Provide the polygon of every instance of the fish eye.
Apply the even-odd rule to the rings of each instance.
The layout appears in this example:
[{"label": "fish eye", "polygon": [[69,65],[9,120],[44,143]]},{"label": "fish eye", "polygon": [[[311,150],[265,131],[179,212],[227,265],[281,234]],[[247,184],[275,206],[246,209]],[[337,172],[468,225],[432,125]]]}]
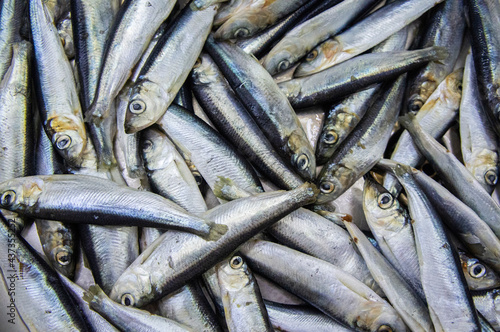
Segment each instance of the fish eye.
[{"label": "fish eye", "polygon": [[309,159],[306,154],[302,154],[297,158],[296,163],[296,165],[297,169],[301,170],[305,170],[308,167],[309,163]]},{"label": "fish eye", "polygon": [[382,193],[384,194],[379,195],[377,202],[379,207],[383,209],[387,209],[391,207],[393,203],[393,198],[391,194],[387,193]]},{"label": "fish eye", "polygon": [[235,31],[234,36],[236,38],[244,38],[248,36],[249,34],[249,30],[246,28],[239,28]]},{"label": "fish eye", "polygon": [[423,103],[422,101],[417,99],[418,100],[413,100],[411,103],[410,101],[409,110],[412,113],[416,113],[420,110],[423,105]]},{"label": "fish eye", "polygon": [[15,192],[11,190],[6,190],[2,195],[0,199],[0,204],[3,206],[9,206],[13,204],[16,198],[16,194]]},{"label": "fish eye", "polygon": [[148,139],[143,142],[143,151],[148,152],[153,148],[153,142],[150,140]]},{"label": "fish eye", "polygon": [[484,178],[486,183],[490,185],[496,185],[498,178],[496,172],[492,170],[489,170],[485,173]]},{"label": "fish eye", "polygon": [[313,51],[309,53],[306,57],[306,61],[310,62],[311,61],[312,61],[317,57],[318,53],[318,51],[317,50],[313,50]]},{"label": "fish eye", "polygon": [[60,150],[64,150],[68,148],[71,144],[72,141],[70,136],[66,135],[62,135],[58,137],[57,138],[55,142],[56,148]]},{"label": "fish eye", "polygon": [[239,256],[235,256],[231,258],[230,263],[231,268],[236,269],[240,268],[243,264],[243,259]]},{"label": "fish eye", "polygon": [[391,326],[387,325],[381,325],[377,330],[377,332],[393,332],[393,330]]},{"label": "fish eye", "polygon": [[336,143],[338,139],[338,135],[335,131],[331,130],[329,131],[327,131],[323,138],[323,142],[326,144],[332,144]]},{"label": "fish eye", "polygon": [[327,194],[332,193],[335,188],[334,184],[330,182],[322,182],[320,185],[320,189],[322,193]]},{"label": "fish eye", "polygon": [[58,251],[55,256],[56,260],[60,265],[65,266],[70,264],[72,260],[71,257],[70,253],[69,253],[66,251]]},{"label": "fish eye", "polygon": [[203,178],[199,172],[192,172],[193,176],[194,177],[197,184],[199,187],[203,182]]},{"label": "fish eye", "polygon": [[146,105],[142,100],[138,99],[133,101],[132,101],[129,106],[129,111],[134,114],[139,114],[143,113],[146,109]]},{"label": "fish eye", "polygon": [[193,68],[197,68],[200,67],[202,62],[201,57],[198,57],[193,67]]},{"label": "fish eye", "polygon": [[462,84],[458,84],[457,87],[459,91],[462,91],[463,87]]},{"label": "fish eye", "polygon": [[486,274],[486,270],[485,266],[479,263],[476,263],[469,267],[469,274],[474,278],[481,278]]},{"label": "fish eye", "polygon": [[129,306],[133,306],[135,303],[134,298],[131,294],[127,293],[123,295],[122,294],[121,301],[122,305]]},{"label": "fish eye", "polygon": [[284,71],[288,69],[290,65],[290,62],[287,60],[283,60],[278,64],[278,68],[277,66],[279,72],[280,72]]}]

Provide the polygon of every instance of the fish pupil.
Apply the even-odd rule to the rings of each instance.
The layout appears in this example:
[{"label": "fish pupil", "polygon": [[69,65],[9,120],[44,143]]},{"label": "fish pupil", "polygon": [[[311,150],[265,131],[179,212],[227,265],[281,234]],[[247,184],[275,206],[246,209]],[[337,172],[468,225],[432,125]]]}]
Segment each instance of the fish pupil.
[{"label": "fish pupil", "polygon": [[136,110],[136,111],[141,109],[142,107],[140,104],[136,103],[134,104],[133,105],[133,109]]},{"label": "fish pupil", "polygon": [[124,301],[126,306],[130,306],[131,304],[131,302],[129,298],[125,298],[125,300]]}]

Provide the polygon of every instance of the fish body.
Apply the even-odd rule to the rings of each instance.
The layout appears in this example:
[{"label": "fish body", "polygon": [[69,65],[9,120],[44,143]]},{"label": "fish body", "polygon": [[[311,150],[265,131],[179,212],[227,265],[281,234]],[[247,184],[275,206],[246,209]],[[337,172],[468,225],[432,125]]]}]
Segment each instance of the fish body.
[{"label": "fish body", "polygon": [[217,43],[210,36],[204,49],[209,53],[224,75],[235,92],[278,153],[289,160],[295,170],[305,179],[311,179],[315,177],[316,165],[313,149],[294,110],[285,96],[280,90],[270,74],[261,66],[255,58],[247,54],[236,46],[226,42]]},{"label": "fish body", "polygon": [[6,1],[2,1],[0,5],[0,82],[10,66],[13,52],[12,47],[13,44],[21,41],[21,36],[20,32],[21,28],[22,18],[27,3],[23,0],[10,0]]}]

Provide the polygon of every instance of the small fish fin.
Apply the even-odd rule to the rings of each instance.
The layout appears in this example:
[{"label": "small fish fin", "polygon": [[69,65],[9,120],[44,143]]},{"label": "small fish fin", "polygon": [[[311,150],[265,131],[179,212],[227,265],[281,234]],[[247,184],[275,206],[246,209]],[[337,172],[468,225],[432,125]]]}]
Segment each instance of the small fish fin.
[{"label": "small fish fin", "polygon": [[239,188],[234,182],[234,181],[226,177],[218,176],[218,180],[215,182],[213,191],[216,197],[225,200],[229,201],[241,198],[250,196],[250,194],[244,190]]},{"label": "small fish fin", "polygon": [[216,241],[220,239],[228,230],[228,226],[223,224],[217,224],[215,223],[211,225],[211,228],[209,233],[206,239],[209,241]]},{"label": "small fish fin", "polygon": [[94,284],[89,287],[88,291],[85,291],[83,296],[83,300],[84,300],[90,304],[99,302],[100,299],[106,297],[106,296],[103,290],[96,284]]}]

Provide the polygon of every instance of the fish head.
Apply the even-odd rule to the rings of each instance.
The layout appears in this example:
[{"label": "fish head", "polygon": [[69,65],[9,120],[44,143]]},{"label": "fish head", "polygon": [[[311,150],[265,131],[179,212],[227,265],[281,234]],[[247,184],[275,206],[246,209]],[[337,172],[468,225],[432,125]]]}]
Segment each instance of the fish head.
[{"label": "fish head", "polygon": [[348,165],[338,164],[334,164],[330,165],[325,165],[322,170],[319,176],[318,187],[320,190],[316,204],[323,204],[334,200],[347,190],[355,181],[353,170]]},{"label": "fish head", "polygon": [[219,284],[223,286],[223,288],[229,291],[234,291],[236,292],[246,287],[254,280],[252,275],[247,265],[244,261],[242,257],[238,256],[234,256],[218,264],[216,268]]},{"label": "fish head", "polygon": [[271,52],[264,58],[263,65],[270,74],[274,75],[285,71],[292,67],[296,62],[297,60],[294,54],[294,49],[293,45],[285,49],[281,49],[277,52]]},{"label": "fish head", "polygon": [[164,91],[159,85],[151,81],[143,80],[137,84],[132,88],[132,92],[130,96],[125,118],[125,130],[127,134],[135,133],[148,127],[155,123],[163,115],[175,96],[174,94]]},{"label": "fish head", "polygon": [[326,125],[322,130],[317,143],[316,154],[317,161],[323,163],[327,162],[327,156],[331,154],[334,149],[338,146],[339,142],[339,136],[338,129],[333,125]]},{"label": "fish head", "polygon": [[393,232],[400,230],[404,226],[408,224],[408,215],[405,209],[400,204],[398,200],[387,190],[373,179],[367,177],[365,180],[363,192],[363,208],[367,221],[371,227],[375,227],[378,229]]},{"label": "fish head", "polygon": [[475,291],[485,290],[494,288],[498,288],[500,285],[500,278],[492,269],[476,258],[472,257],[465,253],[459,250],[459,254],[463,272],[468,285],[469,289]]},{"label": "fish head", "polygon": [[87,136],[84,125],[78,125],[82,122],[69,116],[63,116],[59,115],[52,118],[47,119],[45,126],[47,128],[47,132],[56,151],[62,156],[69,166],[76,167],[80,167],[83,161],[83,157],[87,142]]},{"label": "fish head", "polygon": [[304,59],[297,68],[294,73],[294,77],[301,77],[310,75],[321,71],[329,67],[329,64],[333,62],[342,49],[341,45],[336,39],[330,39],[315,47],[312,51],[308,53]]},{"label": "fish head", "polygon": [[220,81],[222,78],[219,73],[215,64],[209,55],[205,53],[202,53],[196,62],[193,68],[191,76],[192,78],[192,83],[195,85],[203,85],[215,82]]},{"label": "fish head", "polygon": [[314,152],[305,134],[303,135],[294,131],[289,137],[288,142],[288,147],[291,152],[291,163],[295,171],[302,177],[307,180],[314,180],[316,173],[316,162]]},{"label": "fish head", "polygon": [[73,247],[70,245],[58,245],[51,250],[49,255],[47,256],[52,266],[59,272],[69,278],[73,278],[74,275],[76,262],[73,258],[74,254]]},{"label": "fish head", "polygon": [[222,40],[237,39],[241,39],[250,37],[256,34],[258,31],[267,26],[267,23],[269,19],[268,12],[258,11],[253,11],[249,10],[233,17],[226,21],[215,33],[215,38]]},{"label": "fish head", "polygon": [[31,177],[17,178],[0,183],[0,208],[17,212],[29,212],[36,208],[39,198],[43,191],[44,185],[44,181],[38,177],[34,176],[29,176]]},{"label": "fish head", "polygon": [[142,268],[140,264],[132,264],[118,279],[115,283],[109,295],[111,299],[126,306],[140,307],[149,303],[152,302],[155,296],[150,278],[150,274]]},{"label": "fish head", "polygon": [[402,319],[392,307],[388,304],[383,305],[378,301],[378,305],[374,305],[368,313],[367,318],[369,326],[369,331],[385,332],[408,331],[406,325]]},{"label": "fish head", "polygon": [[148,128],[141,133],[141,147],[145,166],[147,170],[151,171],[164,168],[168,165],[174,162],[173,154],[177,153],[174,146],[162,132],[154,128]]}]

